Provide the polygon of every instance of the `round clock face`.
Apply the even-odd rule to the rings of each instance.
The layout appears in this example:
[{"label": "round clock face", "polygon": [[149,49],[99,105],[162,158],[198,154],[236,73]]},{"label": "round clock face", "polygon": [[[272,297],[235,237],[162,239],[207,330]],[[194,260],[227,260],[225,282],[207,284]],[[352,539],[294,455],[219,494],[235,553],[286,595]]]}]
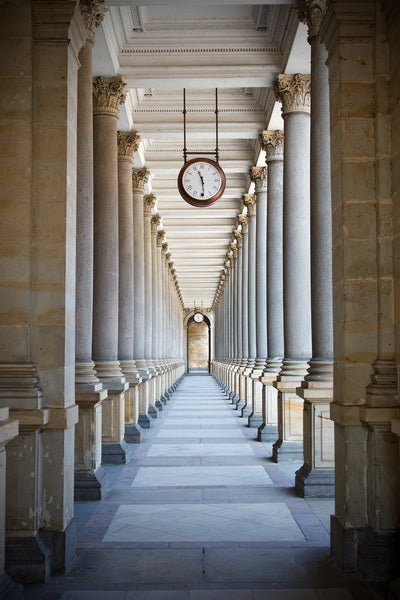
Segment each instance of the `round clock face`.
[{"label": "round clock face", "polygon": [[204,318],[202,314],[200,313],[196,313],[193,318],[195,322],[199,322],[203,321]]},{"label": "round clock face", "polygon": [[221,197],[225,189],[226,181],[225,175],[219,164],[212,160],[205,158],[194,158],[183,165],[178,177],[178,188],[181,195],[185,201],[194,206],[207,206],[211,204]]}]

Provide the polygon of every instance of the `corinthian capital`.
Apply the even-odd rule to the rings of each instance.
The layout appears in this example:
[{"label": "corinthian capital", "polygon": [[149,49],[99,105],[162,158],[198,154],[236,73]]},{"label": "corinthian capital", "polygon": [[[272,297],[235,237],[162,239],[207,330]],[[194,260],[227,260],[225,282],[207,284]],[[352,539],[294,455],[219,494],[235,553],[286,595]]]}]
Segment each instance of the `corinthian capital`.
[{"label": "corinthian capital", "polygon": [[255,216],[256,212],[256,195],[254,194],[243,194],[242,198],[244,204],[247,208],[247,212],[248,216]]},{"label": "corinthian capital", "polygon": [[255,185],[256,193],[263,192],[267,190],[267,167],[253,167],[249,170],[249,174],[251,181],[253,181]]},{"label": "corinthian capital", "polygon": [[242,233],[248,233],[248,218],[246,214],[239,214],[237,218],[239,226],[240,224],[242,228]]},{"label": "corinthian capital", "polygon": [[133,156],[134,152],[138,149],[141,139],[139,135],[134,132],[127,132],[117,131],[118,155],[118,160],[127,160],[131,162],[133,161]]},{"label": "corinthian capital", "polygon": [[289,75],[279,74],[278,78],[273,87],[276,99],[282,103],[282,115],[293,112],[303,112],[310,113],[310,108],[311,97],[310,90],[310,75],[297,74]]},{"label": "corinthian capital", "polygon": [[79,8],[83,18],[86,32],[86,36],[87,40],[93,43],[94,41],[94,31],[102,22],[105,14],[108,9],[104,6],[104,0],[80,0],[79,4]]},{"label": "corinthian capital", "polygon": [[264,130],[259,137],[260,144],[263,149],[266,153],[266,163],[273,161],[279,160],[283,160],[284,140],[284,132],[281,130]]},{"label": "corinthian capital", "polygon": [[233,241],[229,243],[230,249],[233,255],[233,258],[237,258],[237,245],[236,241]]},{"label": "corinthian capital", "polygon": [[165,238],[165,231],[163,230],[159,230],[156,234],[157,247],[160,248],[162,247],[164,238]]},{"label": "corinthian capital", "polygon": [[237,248],[241,248],[242,246],[243,239],[242,232],[241,230],[235,229],[233,233],[237,243]]},{"label": "corinthian capital", "polygon": [[159,225],[160,227],[161,222],[161,218],[160,214],[156,213],[151,219],[151,231],[153,234],[157,234]]},{"label": "corinthian capital", "polygon": [[93,79],[93,110],[94,114],[107,114],[119,117],[119,105],[125,101],[127,93],[127,85],[120,76],[108,78],[100,76]]},{"label": "corinthian capital", "polygon": [[132,183],[133,189],[137,189],[138,190],[143,191],[144,187],[145,183],[146,184],[150,177],[150,171],[145,167],[144,167],[140,169],[133,169],[132,174]]},{"label": "corinthian capital", "polygon": [[155,207],[157,199],[155,195],[153,194],[147,194],[149,195],[145,195],[143,200],[144,204],[144,216],[147,217],[151,217],[152,213],[152,209]]},{"label": "corinthian capital", "polygon": [[310,38],[319,34],[322,21],[327,8],[327,0],[300,0],[296,7],[300,21],[304,22],[308,27],[308,37]]}]

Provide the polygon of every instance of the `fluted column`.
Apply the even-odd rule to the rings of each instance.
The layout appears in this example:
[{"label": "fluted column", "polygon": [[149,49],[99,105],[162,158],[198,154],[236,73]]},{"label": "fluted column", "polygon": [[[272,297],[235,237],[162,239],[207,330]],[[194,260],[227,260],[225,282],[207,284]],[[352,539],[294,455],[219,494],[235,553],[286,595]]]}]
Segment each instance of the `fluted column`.
[{"label": "fluted column", "polygon": [[308,40],[311,46],[311,158],[310,192],[311,210],[311,274],[312,358],[309,363],[308,375],[297,390],[297,394],[304,399],[303,425],[304,441],[304,465],[296,474],[296,489],[302,496],[334,496],[334,426],[329,417],[331,402],[333,398],[333,329],[332,290],[332,229],[330,148],[329,83],[327,61],[327,51],[320,38],[319,29],[326,1],[306,0],[298,6],[299,17],[308,24]]},{"label": "fluted column", "polygon": [[250,171],[250,177],[253,182],[254,180],[257,206],[256,221],[256,349],[257,353],[255,364],[251,376],[253,380],[252,405],[252,410],[249,416],[249,425],[252,427],[259,427],[262,423],[262,391],[263,387],[259,379],[265,367],[267,356],[267,300],[266,296],[267,284],[267,258],[266,254],[267,240],[267,167],[253,167]]},{"label": "fluted column", "polygon": [[132,443],[139,443],[142,435],[138,424],[139,412],[139,403],[138,386],[141,380],[134,360],[133,345],[133,313],[134,309],[133,280],[134,267],[133,236],[132,180],[133,155],[138,148],[141,139],[135,132],[118,132],[118,185],[119,207],[119,314],[118,353],[121,369],[129,385],[128,389],[125,395],[125,441]]},{"label": "fluted column", "polygon": [[160,284],[160,275],[158,265],[158,260],[159,252],[157,244],[158,227],[161,225],[161,217],[157,212],[151,219],[151,234],[152,278],[152,333],[151,354],[156,376],[154,381],[155,389],[155,405],[158,410],[162,410],[161,394],[162,396],[160,375],[162,371],[158,349],[158,339],[160,334],[159,323],[159,305],[161,289]]},{"label": "fluted column", "polygon": [[145,270],[144,274],[145,284],[145,313],[144,324],[145,328],[144,351],[146,366],[149,373],[149,413],[153,418],[157,418],[158,412],[155,405],[156,399],[156,388],[154,378],[156,372],[154,364],[152,360],[152,355],[153,301],[152,243],[151,236],[151,224],[152,212],[156,203],[156,198],[154,194],[148,194],[144,196],[144,202],[143,206],[144,212],[144,262]]},{"label": "fluted column", "polygon": [[245,404],[245,392],[244,379],[242,375],[244,369],[243,362],[243,351],[242,336],[243,332],[242,328],[243,316],[243,310],[242,308],[243,302],[243,240],[242,231],[236,228],[233,233],[236,241],[237,254],[236,267],[236,301],[237,324],[236,330],[237,348],[236,374],[235,378],[236,382],[236,392],[239,398],[238,402],[236,404],[236,409],[241,411]]},{"label": "fluted column", "polygon": [[278,419],[279,439],[274,445],[274,460],[297,459],[301,460],[303,455],[303,400],[295,393],[305,375],[311,353],[311,300],[310,277],[310,88],[310,75],[279,75],[275,87],[276,98],[282,103],[282,113],[285,125],[284,132],[284,176],[283,253],[284,315],[284,359],[277,380],[274,384],[278,390]]},{"label": "fluted column", "polygon": [[262,407],[263,421],[259,428],[258,435],[259,441],[275,442],[278,438],[277,390],[273,385],[281,368],[284,350],[283,299],[283,140],[284,136],[283,131],[263,131],[260,137],[260,143],[266,154],[266,162],[268,170],[267,217],[267,267],[268,275],[267,298],[267,327],[268,355],[266,365],[260,380],[263,384],[262,397]]},{"label": "fluted column", "polygon": [[144,187],[148,180],[150,175],[149,171],[145,168],[132,170],[133,223],[134,257],[134,297],[133,348],[134,356],[139,373],[142,380],[138,387],[139,395],[139,425],[144,428],[149,428],[151,424],[151,418],[149,415],[149,374],[145,360],[145,267],[144,244],[144,213],[143,209],[144,201]]},{"label": "fluted column", "polygon": [[125,462],[126,444],[123,439],[124,435],[125,407],[124,393],[128,386],[122,373],[118,359],[118,296],[119,274],[118,187],[117,142],[117,121],[119,114],[118,106],[126,99],[126,86],[121,77],[110,78],[98,77],[93,81],[94,115],[94,285],[93,335],[93,356],[98,377],[109,393],[103,404],[102,436],[103,440],[102,458],[104,462]]},{"label": "fluted column", "polygon": [[76,235],[75,342],[75,400],[79,407],[79,420],[75,428],[75,459],[74,494],[75,500],[100,500],[102,481],[105,473],[101,465],[101,404],[107,395],[95,372],[92,357],[93,299],[93,248],[94,242],[93,169],[93,107],[92,84],[92,56],[94,40],[94,30],[102,21],[105,11],[104,2],[80,2],[80,9],[85,22],[86,43],[79,53],[77,122],[77,172]]},{"label": "fluted column", "polygon": [[248,228],[248,219],[247,214],[238,214],[238,222],[241,227],[242,239],[242,265],[241,269],[242,275],[242,301],[241,305],[242,311],[242,345],[240,369],[240,391],[239,395],[243,403],[241,410],[241,416],[246,417],[251,413],[250,407],[252,402],[248,403],[247,380],[246,374],[248,369],[249,345],[248,324],[249,281],[248,260],[249,247]]}]

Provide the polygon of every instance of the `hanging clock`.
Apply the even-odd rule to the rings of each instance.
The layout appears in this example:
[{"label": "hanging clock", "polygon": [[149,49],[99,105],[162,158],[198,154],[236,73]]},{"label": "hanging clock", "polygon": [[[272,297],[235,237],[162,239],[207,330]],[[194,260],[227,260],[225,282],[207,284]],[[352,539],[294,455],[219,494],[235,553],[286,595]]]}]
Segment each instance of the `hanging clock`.
[{"label": "hanging clock", "polygon": [[206,158],[193,158],[185,163],[181,169],[178,176],[178,189],[183,199],[190,204],[198,207],[211,205],[222,196],[226,185],[226,178],[224,172],[220,166],[216,161]]},{"label": "hanging clock", "polygon": [[193,318],[195,322],[199,323],[203,321],[204,319],[204,318],[203,314],[199,313],[195,313]]}]

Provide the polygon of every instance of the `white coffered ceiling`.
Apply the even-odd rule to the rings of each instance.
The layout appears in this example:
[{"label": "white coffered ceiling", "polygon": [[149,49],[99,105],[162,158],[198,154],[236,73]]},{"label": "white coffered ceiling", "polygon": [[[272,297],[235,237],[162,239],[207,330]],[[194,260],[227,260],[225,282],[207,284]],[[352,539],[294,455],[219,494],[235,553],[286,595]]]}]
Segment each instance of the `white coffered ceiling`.
[{"label": "white coffered ceiling", "polygon": [[[129,96],[121,111],[118,127],[122,130],[135,130],[141,137],[142,143],[135,157],[135,167],[146,165],[152,175],[149,189],[158,197],[157,209],[161,217],[185,306],[208,308],[212,305],[233,230],[237,227],[237,216],[242,210],[242,194],[249,190],[247,174],[250,167],[264,162],[257,139],[260,130],[282,128],[282,121],[270,87],[278,72],[309,72],[309,49],[306,40],[306,27],[299,22],[291,0],[267,3],[229,0],[208,1],[194,0],[142,0],[140,6],[126,0],[110,0],[105,2],[109,9],[101,26],[97,31],[94,52],[94,74],[109,76],[119,74],[128,82]],[[209,208],[195,208],[185,203],[179,194],[176,182],[183,160],[183,87],[187,95],[187,147],[190,152],[213,152],[215,148],[215,88],[218,88],[220,164],[228,177],[224,196]]]}]

